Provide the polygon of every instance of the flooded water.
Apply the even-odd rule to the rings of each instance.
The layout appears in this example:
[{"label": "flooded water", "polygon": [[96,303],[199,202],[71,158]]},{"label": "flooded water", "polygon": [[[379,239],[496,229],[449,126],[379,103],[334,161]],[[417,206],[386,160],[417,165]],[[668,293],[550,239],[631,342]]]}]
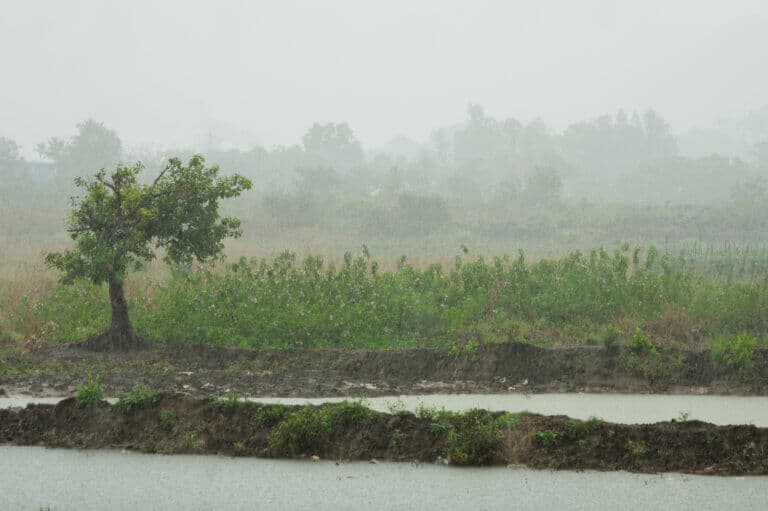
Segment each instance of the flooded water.
[{"label": "flooded water", "polygon": [[[690,420],[696,419],[721,425],[734,424],[751,424],[768,428],[768,397],[753,397],[698,395],[583,394],[516,394],[438,394],[434,395],[367,398],[366,402],[370,407],[380,411],[403,409],[414,411],[420,406],[434,407],[457,411],[473,408],[481,408],[497,411],[527,411],[549,415],[563,415],[583,419],[595,416],[611,422],[628,423],[650,423],[686,417]],[[29,403],[55,403],[60,398],[36,398],[19,396],[0,398],[0,407],[23,406]],[[344,398],[255,398],[260,402],[291,404],[319,403],[339,401]]]},{"label": "flooded water", "polygon": [[423,464],[418,466],[407,463],[350,463],[338,465],[328,462],[251,459],[208,456],[167,456],[107,451],[82,451],[21,447],[0,447],[0,509],[16,510],[46,507],[57,510],[118,510],[305,509],[320,510],[397,509],[530,509],[534,510],[571,509],[607,510],[624,509],[653,510],[764,509],[768,492],[768,477],[744,477],[722,478],[673,474],[651,475],[605,472],[556,472],[503,468],[458,468]]}]

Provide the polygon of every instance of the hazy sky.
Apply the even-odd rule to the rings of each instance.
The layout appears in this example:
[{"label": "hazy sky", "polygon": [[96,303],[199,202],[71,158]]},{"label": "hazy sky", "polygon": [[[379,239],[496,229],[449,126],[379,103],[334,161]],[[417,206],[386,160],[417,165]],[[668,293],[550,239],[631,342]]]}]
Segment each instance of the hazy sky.
[{"label": "hazy sky", "polygon": [[433,127],[462,120],[467,102],[479,102],[494,116],[529,120],[540,116],[558,130],[569,122],[616,110],[655,107],[680,131],[694,125],[708,125],[715,117],[768,105],[768,1],[643,0],[481,1],[414,0],[348,1],[74,1],[1,0],[0,11],[0,135],[17,139],[30,157],[35,144],[51,136],[72,134],[77,123],[92,116],[118,131],[128,145],[153,144],[175,146],[204,142],[210,131],[241,146],[259,141],[265,145],[294,143],[312,122],[348,121],[366,146],[377,146],[399,133],[424,141]]}]

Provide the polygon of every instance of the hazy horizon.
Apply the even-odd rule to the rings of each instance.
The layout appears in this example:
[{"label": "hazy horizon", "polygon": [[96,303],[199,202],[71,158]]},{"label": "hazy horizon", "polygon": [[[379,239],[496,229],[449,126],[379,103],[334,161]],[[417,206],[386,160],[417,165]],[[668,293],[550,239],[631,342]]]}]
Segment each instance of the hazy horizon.
[{"label": "hazy horizon", "polygon": [[116,130],[128,146],[195,147],[212,137],[239,147],[296,143],[312,123],[347,121],[366,148],[376,148],[399,134],[424,143],[433,128],[463,120],[467,103],[479,103],[497,118],[514,117],[526,123],[539,117],[554,129],[607,113],[655,108],[678,131],[709,126],[720,116],[745,113],[767,105],[768,73],[758,64],[768,58],[768,4],[760,1],[722,2],[621,2],[472,2],[356,2],[348,1],[226,2],[221,5],[199,2],[38,2],[6,1],[0,23],[0,41],[6,70],[0,97],[0,135],[16,139],[26,157],[35,157],[34,145],[51,137],[74,134],[76,124],[91,117]]}]

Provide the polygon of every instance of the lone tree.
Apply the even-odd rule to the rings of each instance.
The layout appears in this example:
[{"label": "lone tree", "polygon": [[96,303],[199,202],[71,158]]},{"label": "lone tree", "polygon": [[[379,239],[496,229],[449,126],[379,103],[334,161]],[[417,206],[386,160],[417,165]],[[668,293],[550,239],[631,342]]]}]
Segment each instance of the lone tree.
[{"label": "lone tree", "polygon": [[218,166],[206,167],[202,156],[193,156],[185,166],[178,158],[171,159],[151,185],[138,183],[137,177],[144,167],[139,163],[133,166],[119,166],[108,176],[103,169],[90,179],[76,178],[74,183],[86,193],[79,199],[74,198],[68,231],[75,242],[75,247],[59,253],[49,253],[44,257],[48,265],[62,272],[61,282],[68,285],[80,278],[86,278],[97,284],[108,283],[112,314],[109,330],[91,339],[91,345],[96,349],[126,350],[138,347],[143,341],[133,330],[124,293],[124,281],[128,270],[138,270],[155,257],[154,249],[164,249],[166,261],[179,264],[190,264],[192,260],[205,261],[219,254],[223,247],[222,240],[227,236],[238,237],[241,233],[239,219],[219,216],[219,199],[237,196],[251,187],[251,182],[238,174],[221,178]]}]

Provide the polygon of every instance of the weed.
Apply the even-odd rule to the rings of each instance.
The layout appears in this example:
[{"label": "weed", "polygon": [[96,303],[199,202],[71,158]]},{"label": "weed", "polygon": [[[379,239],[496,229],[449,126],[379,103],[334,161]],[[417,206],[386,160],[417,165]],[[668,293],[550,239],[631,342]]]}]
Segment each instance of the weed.
[{"label": "weed", "polygon": [[431,433],[436,436],[440,436],[448,432],[452,427],[450,424],[440,423],[431,423]]},{"label": "weed", "polygon": [[400,398],[396,399],[398,400],[392,401],[388,401],[390,400],[385,401],[387,409],[390,414],[395,415],[406,411],[406,405],[404,401]]},{"label": "weed", "polygon": [[246,446],[245,442],[241,441],[237,441],[232,444],[233,451],[235,455],[241,455],[245,452],[246,448]]},{"label": "weed", "polygon": [[86,382],[78,391],[75,398],[77,405],[81,407],[93,407],[98,405],[104,398],[105,390],[98,376],[92,378],[89,372]]},{"label": "weed", "polygon": [[268,439],[270,449],[276,453],[293,455],[320,450],[325,443],[329,440],[334,431],[353,428],[359,431],[366,431],[376,417],[376,413],[364,406],[361,401],[344,401],[340,403],[328,404],[317,407],[308,405],[288,415],[270,432]]},{"label": "weed", "polygon": [[271,427],[285,418],[288,412],[285,406],[277,404],[265,404],[258,407],[253,417],[253,423],[256,428],[264,428]]},{"label": "weed", "polygon": [[744,372],[751,372],[754,366],[754,351],[757,345],[757,340],[746,332],[742,334],[734,337],[716,339],[712,344],[710,353],[713,361]]},{"label": "weed", "polygon": [[629,350],[634,354],[638,355],[648,353],[653,347],[647,335],[644,334],[642,330],[638,326],[635,331],[629,343]]},{"label": "weed", "polygon": [[632,456],[637,457],[644,457],[649,451],[647,444],[643,441],[639,441],[637,442],[629,438],[628,437],[625,443],[625,448]]},{"label": "weed", "polygon": [[160,412],[159,417],[160,422],[164,424],[168,423],[173,419],[174,415],[172,411],[168,409],[165,409]]},{"label": "weed", "polygon": [[463,465],[480,465],[487,464],[494,456],[500,447],[503,437],[500,422],[494,417],[492,413],[485,410],[472,409],[457,417],[453,421],[453,427],[448,430],[446,439],[445,454],[452,464]]},{"label": "weed", "polygon": [[676,421],[685,422],[688,420],[689,416],[689,412],[685,411],[681,411],[678,416]]},{"label": "weed", "polygon": [[188,432],[184,434],[181,440],[181,446],[186,449],[196,451],[201,451],[205,449],[206,445],[205,440],[200,438],[196,432]]},{"label": "weed", "polygon": [[224,398],[221,403],[222,408],[226,410],[233,411],[238,409],[242,407],[247,403],[243,400],[237,395],[232,392],[225,394]]},{"label": "weed", "polygon": [[129,411],[148,406],[155,403],[159,400],[160,396],[159,392],[153,389],[147,385],[142,383],[138,383],[127,393],[122,395],[118,401],[118,405],[124,409]]},{"label": "weed", "polygon": [[534,439],[537,446],[541,448],[550,448],[554,446],[558,443],[560,439],[560,435],[557,431],[551,430],[539,430],[534,435]]}]

